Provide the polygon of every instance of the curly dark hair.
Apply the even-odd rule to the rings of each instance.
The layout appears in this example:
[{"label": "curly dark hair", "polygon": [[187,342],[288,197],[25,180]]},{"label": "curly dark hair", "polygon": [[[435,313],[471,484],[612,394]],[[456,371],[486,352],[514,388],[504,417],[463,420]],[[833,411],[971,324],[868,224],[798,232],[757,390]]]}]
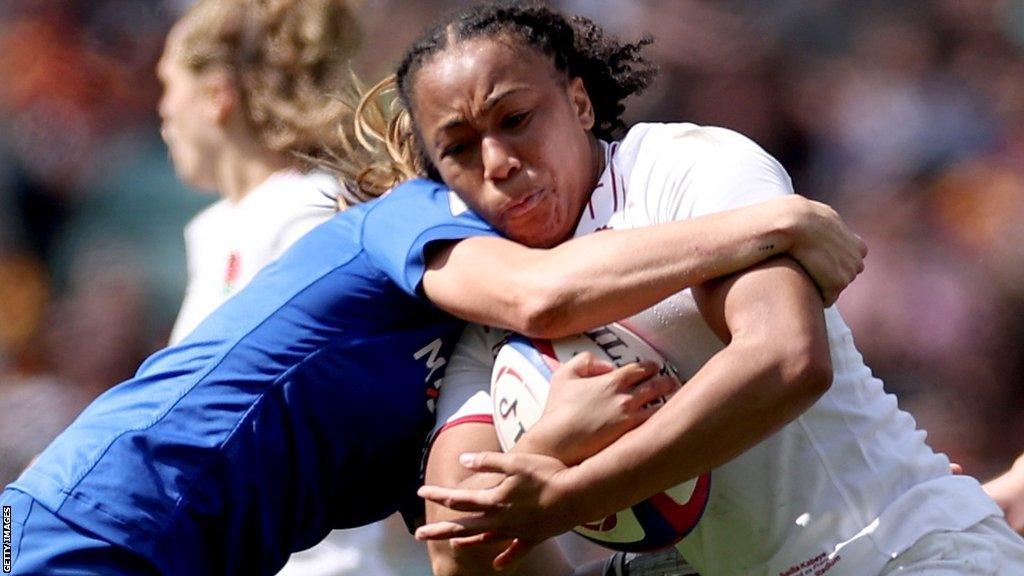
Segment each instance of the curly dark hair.
[{"label": "curly dark hair", "polygon": [[654,40],[648,37],[629,43],[623,43],[605,33],[599,25],[582,16],[566,16],[540,2],[497,1],[474,6],[455,13],[438,22],[407,50],[396,71],[399,94],[407,109],[411,110],[411,84],[413,76],[431,56],[441,52],[452,44],[479,37],[510,36],[552,58],[555,69],[566,74],[568,78],[580,77],[590,97],[595,113],[594,135],[604,139],[613,139],[626,127],[621,119],[625,99],[644,90],[653,79],[657,69],[642,55],[642,50]]}]

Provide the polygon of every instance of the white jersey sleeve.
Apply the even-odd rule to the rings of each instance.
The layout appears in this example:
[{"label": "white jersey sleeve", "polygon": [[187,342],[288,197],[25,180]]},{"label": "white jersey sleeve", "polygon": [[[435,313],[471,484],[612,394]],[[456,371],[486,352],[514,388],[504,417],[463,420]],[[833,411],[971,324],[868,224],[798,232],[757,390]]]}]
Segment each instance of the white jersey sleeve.
[{"label": "white jersey sleeve", "polygon": [[631,130],[612,157],[623,176],[625,188],[629,189],[631,204],[643,207],[645,223],[660,223],[686,219],[734,208],[751,205],[793,192],[791,180],[780,163],[747,137],[727,129],[686,124],[641,124]]},{"label": "white jersey sleeve", "polygon": [[339,184],[333,176],[322,172],[314,171],[295,178],[293,195],[299,197],[300,201],[279,202],[277,216],[283,219],[278,223],[280,227],[266,263],[275,260],[297,240],[334,214],[334,197],[338,194]]},{"label": "white jersey sleeve", "polygon": [[470,323],[464,331],[450,359],[437,403],[435,428],[431,436],[435,436],[442,430],[460,424],[470,422],[493,423],[493,405],[490,394],[490,380],[495,351],[505,337],[508,331]]}]

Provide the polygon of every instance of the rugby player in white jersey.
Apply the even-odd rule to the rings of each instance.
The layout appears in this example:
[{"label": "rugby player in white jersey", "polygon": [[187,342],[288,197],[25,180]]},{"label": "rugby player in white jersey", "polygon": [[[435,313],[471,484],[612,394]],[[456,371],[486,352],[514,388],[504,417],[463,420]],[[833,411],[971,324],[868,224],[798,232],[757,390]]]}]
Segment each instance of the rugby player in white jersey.
[{"label": "rugby player in white jersey", "polygon": [[[784,257],[675,295],[624,322],[690,376],[688,383],[651,418],[590,457],[604,443],[569,437],[528,446],[535,454],[476,454],[463,462],[476,476],[459,466],[459,453],[497,448],[484,423],[453,427],[438,436],[428,466],[428,481],[462,488],[424,487],[421,495],[456,511],[429,508],[433,523],[416,534],[427,539],[491,535],[473,542],[480,554],[443,544],[432,547],[437,573],[480,573],[498,550],[496,565],[509,565],[535,543],[587,521],[606,516],[680,482],[710,471],[713,477],[708,508],[694,531],[676,547],[701,573],[720,575],[1024,574],[1024,543],[1006,524],[1000,511],[972,477],[950,475],[949,461],[926,446],[923,435],[864,364],[836,308],[825,309],[811,282],[794,262]],[[408,107],[431,174],[447,183],[470,207],[511,238],[540,247],[605,228],[633,228],[699,216],[792,193],[788,176],[778,163],[746,138],[727,130],[683,124],[637,125],[619,142],[603,142],[620,123],[621,99],[647,85],[639,44],[616,44],[588,20],[566,18],[542,6],[505,3],[472,7],[432,29],[411,47],[396,73],[400,92]],[[442,398],[469,372],[474,395],[486,393],[489,371],[487,343],[459,355],[469,364],[449,372]],[[422,286],[429,297],[435,287],[428,271]],[[493,536],[516,538],[493,549]],[[447,258],[459,258],[457,244]]]}]

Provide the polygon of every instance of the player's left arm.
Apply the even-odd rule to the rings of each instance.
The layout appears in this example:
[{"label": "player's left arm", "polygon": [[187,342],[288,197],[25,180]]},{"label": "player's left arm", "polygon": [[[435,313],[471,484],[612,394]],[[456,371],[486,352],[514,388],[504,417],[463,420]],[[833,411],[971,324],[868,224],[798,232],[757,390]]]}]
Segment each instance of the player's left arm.
[{"label": "player's left arm", "polygon": [[461,522],[422,527],[416,534],[421,538],[448,538],[490,531],[534,542],[582,523],[606,516],[728,461],[796,418],[830,387],[832,372],[821,300],[808,278],[791,259],[775,259],[737,275],[703,285],[697,292],[703,316],[726,344],[664,406],[640,426],[628,432],[604,450],[576,466],[567,467],[555,459],[543,456],[488,453],[475,454],[468,464],[472,470],[502,472],[507,478],[491,489],[474,491],[423,487],[421,496],[447,506],[478,514]]}]

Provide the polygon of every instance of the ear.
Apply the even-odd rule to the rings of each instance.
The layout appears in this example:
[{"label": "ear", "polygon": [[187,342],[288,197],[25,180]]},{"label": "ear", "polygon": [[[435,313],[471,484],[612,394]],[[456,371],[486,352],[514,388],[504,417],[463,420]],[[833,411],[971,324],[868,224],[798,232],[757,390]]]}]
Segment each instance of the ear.
[{"label": "ear", "polygon": [[226,73],[218,72],[212,72],[204,79],[205,113],[210,121],[221,126],[225,125],[239,104],[239,94],[233,83]]},{"label": "ear", "polygon": [[569,97],[581,125],[584,129],[589,131],[594,127],[595,121],[595,115],[592,103],[583,81],[579,76],[571,79],[567,88]]}]

